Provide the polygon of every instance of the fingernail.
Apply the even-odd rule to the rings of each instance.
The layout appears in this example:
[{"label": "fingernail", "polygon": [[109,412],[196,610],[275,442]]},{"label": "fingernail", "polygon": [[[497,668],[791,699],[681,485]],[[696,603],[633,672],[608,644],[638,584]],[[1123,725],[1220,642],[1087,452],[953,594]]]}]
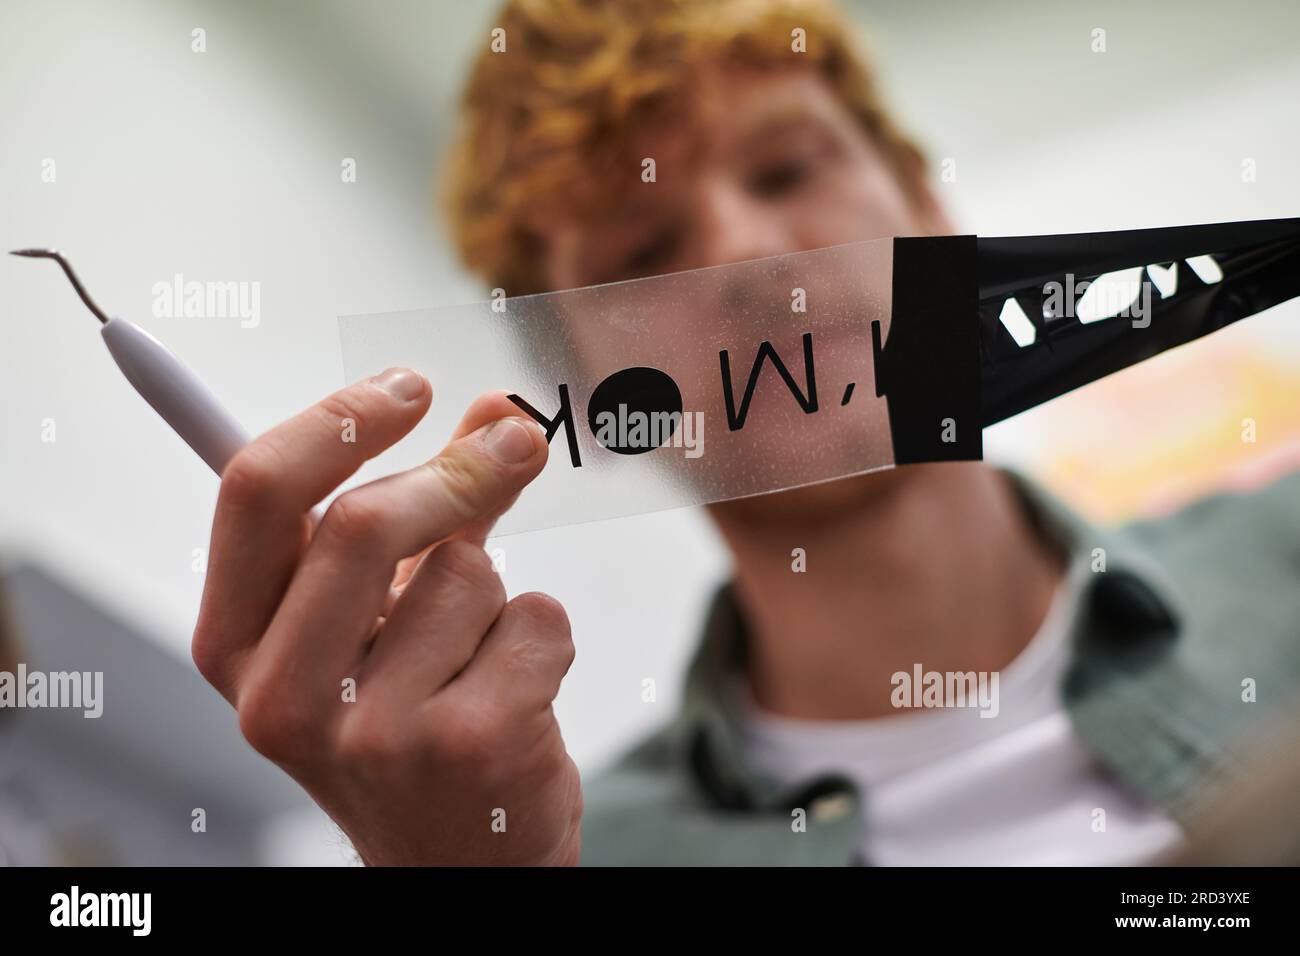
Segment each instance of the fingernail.
[{"label": "fingernail", "polygon": [[483,441],[489,453],[505,463],[515,464],[525,462],[537,452],[536,436],[541,433],[538,428],[518,418],[504,418],[488,426]]},{"label": "fingernail", "polygon": [[411,369],[396,367],[387,370],[373,377],[372,381],[375,385],[384,390],[400,401],[406,402],[413,401],[423,393],[423,377]]}]

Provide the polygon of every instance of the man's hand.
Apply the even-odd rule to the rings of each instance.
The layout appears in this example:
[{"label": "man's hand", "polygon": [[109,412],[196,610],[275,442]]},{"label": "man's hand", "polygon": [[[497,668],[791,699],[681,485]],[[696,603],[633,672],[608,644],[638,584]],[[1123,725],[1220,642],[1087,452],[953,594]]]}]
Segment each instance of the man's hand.
[{"label": "man's hand", "polygon": [[[409,432],[429,408],[431,392],[424,378],[409,370],[392,370],[339,392],[252,442],[225,468],[215,517],[206,585],[192,649],[199,671],[237,708],[241,730],[254,748],[292,775],[348,835],[368,864],[576,864],[582,800],[578,773],[564,746],[551,706],[574,655],[566,614],[556,601],[539,593],[509,599],[481,544],[493,521],[541,470],[548,454],[544,434],[501,394],[484,396],[469,409],[453,440],[435,459],[339,495],[313,532],[309,510],[362,465]],[[355,421],[355,442],[342,441],[345,419]]]}]

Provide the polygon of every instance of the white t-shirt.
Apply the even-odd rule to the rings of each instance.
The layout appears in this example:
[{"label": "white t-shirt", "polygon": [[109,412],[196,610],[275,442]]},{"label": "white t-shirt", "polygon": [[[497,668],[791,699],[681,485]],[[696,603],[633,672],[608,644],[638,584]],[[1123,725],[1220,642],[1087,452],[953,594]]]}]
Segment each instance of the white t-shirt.
[{"label": "white t-shirt", "polygon": [[1180,827],[1157,809],[1124,792],[1078,738],[1064,708],[1059,684],[1067,659],[1066,635],[1076,595],[1062,584],[1037,635],[998,677],[998,716],[982,719],[978,707],[904,710],[898,716],[856,721],[823,721],[783,717],[759,710],[742,679],[734,684],[742,709],[742,744],[753,767],[787,785],[834,771],[852,778],[861,789],[864,809],[859,851],[873,865],[1120,865],[1144,863],[1183,840]]}]

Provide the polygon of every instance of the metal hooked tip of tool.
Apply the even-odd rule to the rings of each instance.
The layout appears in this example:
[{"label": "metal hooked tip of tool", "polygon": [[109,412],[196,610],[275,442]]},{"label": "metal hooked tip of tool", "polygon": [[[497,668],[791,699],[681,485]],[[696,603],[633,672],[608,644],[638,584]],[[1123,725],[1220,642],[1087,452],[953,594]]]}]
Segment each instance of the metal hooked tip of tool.
[{"label": "metal hooked tip of tool", "polygon": [[90,297],[72,268],[58,251],[45,249],[25,249],[12,251],[11,255],[34,258],[46,258],[57,262],[67,276],[81,300],[98,319],[103,324],[108,324],[109,318]]}]

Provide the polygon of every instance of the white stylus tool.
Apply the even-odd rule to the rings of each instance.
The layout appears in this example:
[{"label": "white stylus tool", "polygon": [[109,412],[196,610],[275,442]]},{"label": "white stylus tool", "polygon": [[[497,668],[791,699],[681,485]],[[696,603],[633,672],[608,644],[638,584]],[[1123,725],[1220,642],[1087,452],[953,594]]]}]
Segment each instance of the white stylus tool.
[{"label": "white stylus tool", "polygon": [[52,259],[60,265],[84,303],[102,324],[102,337],[116,364],[134,388],[190,447],[219,475],[236,452],[249,441],[249,436],[202,382],[163,345],[142,328],[126,320],[108,317],[87,294],[71,267],[57,251],[42,249],[27,249],[13,252],[17,256]]}]

